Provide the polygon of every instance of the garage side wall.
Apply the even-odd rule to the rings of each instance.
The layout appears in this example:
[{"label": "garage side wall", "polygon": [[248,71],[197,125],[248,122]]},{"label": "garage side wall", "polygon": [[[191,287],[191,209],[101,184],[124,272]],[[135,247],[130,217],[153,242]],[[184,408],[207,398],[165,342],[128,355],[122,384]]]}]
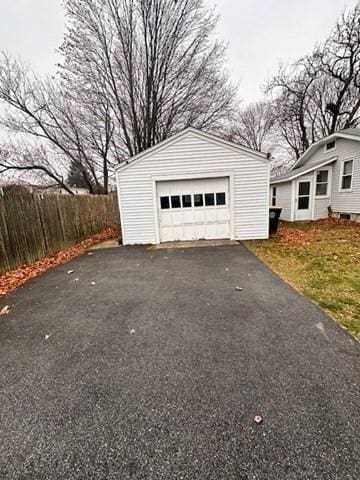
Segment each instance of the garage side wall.
[{"label": "garage side wall", "polygon": [[193,174],[199,176],[219,172],[220,177],[224,172],[231,172],[233,176],[233,188],[234,198],[231,198],[234,214],[234,238],[239,240],[252,239],[262,239],[268,237],[269,164],[246,154],[191,133],[150,154],[146,157],[119,171],[117,175],[118,192],[120,201],[124,244],[152,244],[157,242],[156,228],[157,220],[155,211],[158,207],[154,195],[154,179],[161,177],[174,178],[188,177]]}]

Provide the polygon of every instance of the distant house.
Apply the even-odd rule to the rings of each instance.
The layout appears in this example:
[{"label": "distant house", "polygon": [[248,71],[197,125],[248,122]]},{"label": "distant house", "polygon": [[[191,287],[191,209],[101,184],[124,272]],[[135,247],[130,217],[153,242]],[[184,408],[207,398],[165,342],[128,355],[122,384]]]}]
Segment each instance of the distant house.
[{"label": "distant house", "polygon": [[[38,194],[67,195],[71,194],[64,188],[56,184],[54,185],[38,185],[28,184],[6,183],[0,183],[0,191],[9,190],[20,192],[25,192]],[[87,195],[91,193],[87,188],[72,186],[67,187],[72,191],[74,195]]]},{"label": "distant house", "polygon": [[[63,195],[70,195],[70,193],[64,188],[59,185],[50,185],[46,186],[36,186],[38,187],[33,186],[32,188],[34,193],[52,194]],[[86,195],[90,194],[90,193],[89,189],[82,187],[72,186],[68,186],[68,188],[72,191],[74,195]]]},{"label": "distant house", "polygon": [[287,221],[314,220],[328,217],[330,214],[337,217],[360,221],[360,129],[354,128],[340,131],[322,139],[311,146],[288,172],[270,179],[270,205],[283,208],[281,218]]}]

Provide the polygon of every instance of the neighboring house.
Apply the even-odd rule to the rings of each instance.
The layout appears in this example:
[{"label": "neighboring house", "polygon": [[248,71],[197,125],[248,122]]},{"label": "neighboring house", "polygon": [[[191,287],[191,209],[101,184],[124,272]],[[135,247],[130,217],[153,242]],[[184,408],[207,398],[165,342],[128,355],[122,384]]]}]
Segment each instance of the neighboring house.
[{"label": "neighboring house", "polygon": [[330,214],[337,217],[360,221],[360,129],[354,128],[339,131],[315,143],[304,153],[291,170],[282,175],[271,178],[270,205],[282,208],[281,218],[286,221],[313,220],[325,218]]},{"label": "neighboring house", "polygon": [[[0,189],[2,190],[7,189],[16,190],[20,192],[25,192],[37,194],[67,195],[71,195],[66,189],[58,185],[43,185],[21,184],[4,184],[0,183]],[[90,191],[86,188],[73,186],[69,186],[74,195],[89,195]]]},{"label": "neighboring house", "polygon": [[[46,186],[32,186],[32,192],[34,193],[47,194],[66,195],[70,195],[70,193],[64,188],[59,185],[50,185]],[[89,195],[90,193],[89,189],[82,187],[72,186],[68,186],[68,188],[72,191],[74,195]]]},{"label": "neighboring house", "polygon": [[116,169],[117,189],[121,214],[122,236],[124,244],[155,244],[168,241],[206,239],[261,239],[268,238],[268,207],[270,171],[270,165],[266,155],[224,140],[193,128],[188,128],[183,131],[124,162]]}]

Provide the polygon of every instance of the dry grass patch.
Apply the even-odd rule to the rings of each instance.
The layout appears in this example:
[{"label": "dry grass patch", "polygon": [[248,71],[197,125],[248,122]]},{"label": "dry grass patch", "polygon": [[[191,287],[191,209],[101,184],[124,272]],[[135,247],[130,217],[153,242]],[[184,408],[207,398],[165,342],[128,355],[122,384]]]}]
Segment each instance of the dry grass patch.
[{"label": "dry grass patch", "polygon": [[321,307],[341,325],[349,331],[360,340],[360,224],[334,220],[323,220],[315,222],[307,223],[282,224],[278,235],[266,241],[250,241],[246,244],[258,257],[290,284]]}]

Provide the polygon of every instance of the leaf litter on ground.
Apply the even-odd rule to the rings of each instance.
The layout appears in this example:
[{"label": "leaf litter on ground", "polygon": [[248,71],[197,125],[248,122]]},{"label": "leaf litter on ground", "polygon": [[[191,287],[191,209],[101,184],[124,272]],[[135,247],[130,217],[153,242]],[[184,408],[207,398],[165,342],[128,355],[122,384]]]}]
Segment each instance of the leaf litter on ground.
[{"label": "leaf litter on ground", "polygon": [[51,268],[58,265],[68,262],[84,252],[88,248],[93,245],[97,244],[109,239],[118,237],[119,233],[117,229],[111,228],[92,236],[73,246],[54,253],[30,264],[26,264],[14,270],[7,272],[3,275],[0,276],[0,296],[4,296],[22,285],[30,279],[36,277]]}]

